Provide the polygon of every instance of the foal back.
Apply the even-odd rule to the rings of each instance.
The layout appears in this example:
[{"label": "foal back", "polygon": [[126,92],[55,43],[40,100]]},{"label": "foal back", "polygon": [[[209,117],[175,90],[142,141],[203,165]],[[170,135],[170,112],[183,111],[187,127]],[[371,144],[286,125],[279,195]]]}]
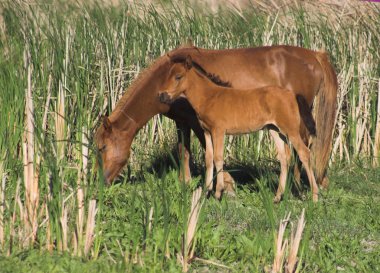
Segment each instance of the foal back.
[{"label": "foal back", "polygon": [[213,97],[209,99],[210,104],[207,107],[201,118],[204,120],[203,125],[206,125],[206,129],[217,128],[223,131],[227,134],[242,134],[257,131],[270,124],[274,125],[280,129],[284,127],[297,129],[298,131],[301,121],[299,115],[299,111],[295,95],[293,92],[277,86],[269,86],[250,90],[229,89],[223,88],[220,93],[216,93]]}]

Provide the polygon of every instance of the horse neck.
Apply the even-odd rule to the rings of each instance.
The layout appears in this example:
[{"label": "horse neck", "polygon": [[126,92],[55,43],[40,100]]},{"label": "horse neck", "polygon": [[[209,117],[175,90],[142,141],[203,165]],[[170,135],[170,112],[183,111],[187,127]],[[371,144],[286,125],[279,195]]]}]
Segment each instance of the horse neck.
[{"label": "horse neck", "polygon": [[188,87],[184,93],[192,106],[197,113],[201,113],[204,107],[215,94],[215,92],[220,92],[223,88],[213,83],[208,79],[203,76],[199,75],[198,72],[190,71],[188,74],[188,82],[190,83]]},{"label": "horse neck", "polygon": [[121,130],[132,130],[133,135],[135,135],[139,129],[143,127],[154,115],[167,112],[169,109],[168,105],[160,103],[158,99],[159,80],[162,78],[162,73],[166,72],[165,67],[160,66],[153,70],[136,84],[132,84],[131,88],[127,92],[124,96],[129,96],[124,99],[122,98],[110,116],[111,122]]}]

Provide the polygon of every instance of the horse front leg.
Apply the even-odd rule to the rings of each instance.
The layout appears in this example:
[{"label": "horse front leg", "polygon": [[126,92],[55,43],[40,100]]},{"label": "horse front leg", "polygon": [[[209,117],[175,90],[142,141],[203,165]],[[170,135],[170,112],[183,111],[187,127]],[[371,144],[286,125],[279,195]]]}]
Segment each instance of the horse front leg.
[{"label": "horse front leg", "polygon": [[187,183],[189,183],[191,179],[190,162],[191,153],[190,150],[190,127],[184,123],[176,120],[178,143],[179,164],[180,168],[179,177],[180,181],[184,181]]},{"label": "horse front leg", "polygon": [[224,181],[223,166],[224,158],[223,160],[224,144],[224,132],[217,131],[213,131],[212,133],[212,137],[214,153],[214,161],[216,169],[217,175],[217,180],[215,196],[216,199],[220,199],[223,191],[225,188]]}]

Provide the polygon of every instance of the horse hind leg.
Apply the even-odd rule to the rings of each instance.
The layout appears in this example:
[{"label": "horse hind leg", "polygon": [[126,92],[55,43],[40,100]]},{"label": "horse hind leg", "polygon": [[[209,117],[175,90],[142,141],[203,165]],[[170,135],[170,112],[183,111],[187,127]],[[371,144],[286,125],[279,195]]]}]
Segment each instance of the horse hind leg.
[{"label": "horse hind leg", "polygon": [[306,171],[312,192],[312,198],[314,202],[318,202],[318,191],[319,193],[318,187],[316,183],[315,177],[311,167],[310,158],[310,151],[305,144],[302,139],[300,135],[294,136],[290,136],[291,135],[288,136],[294,147]]},{"label": "horse hind leg", "polygon": [[205,181],[206,187],[209,193],[212,191],[213,187],[213,145],[211,135],[208,131],[204,131],[205,141],[205,148],[206,148],[205,152],[205,156],[206,172]]},{"label": "horse hind leg", "polygon": [[235,182],[231,175],[226,171],[223,172],[224,178],[224,193],[232,197],[234,197],[236,195],[235,192],[235,186],[236,188]]}]

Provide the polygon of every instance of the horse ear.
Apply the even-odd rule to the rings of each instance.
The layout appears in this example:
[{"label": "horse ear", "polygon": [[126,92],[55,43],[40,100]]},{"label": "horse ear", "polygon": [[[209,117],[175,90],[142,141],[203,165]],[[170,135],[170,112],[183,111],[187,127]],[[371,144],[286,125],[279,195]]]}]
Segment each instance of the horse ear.
[{"label": "horse ear", "polygon": [[193,64],[193,63],[192,59],[190,55],[187,55],[185,62],[185,67],[188,71],[189,70],[192,68]]},{"label": "horse ear", "polygon": [[108,117],[107,116],[103,116],[103,125],[105,129],[107,132],[111,132],[112,130],[112,124]]}]

